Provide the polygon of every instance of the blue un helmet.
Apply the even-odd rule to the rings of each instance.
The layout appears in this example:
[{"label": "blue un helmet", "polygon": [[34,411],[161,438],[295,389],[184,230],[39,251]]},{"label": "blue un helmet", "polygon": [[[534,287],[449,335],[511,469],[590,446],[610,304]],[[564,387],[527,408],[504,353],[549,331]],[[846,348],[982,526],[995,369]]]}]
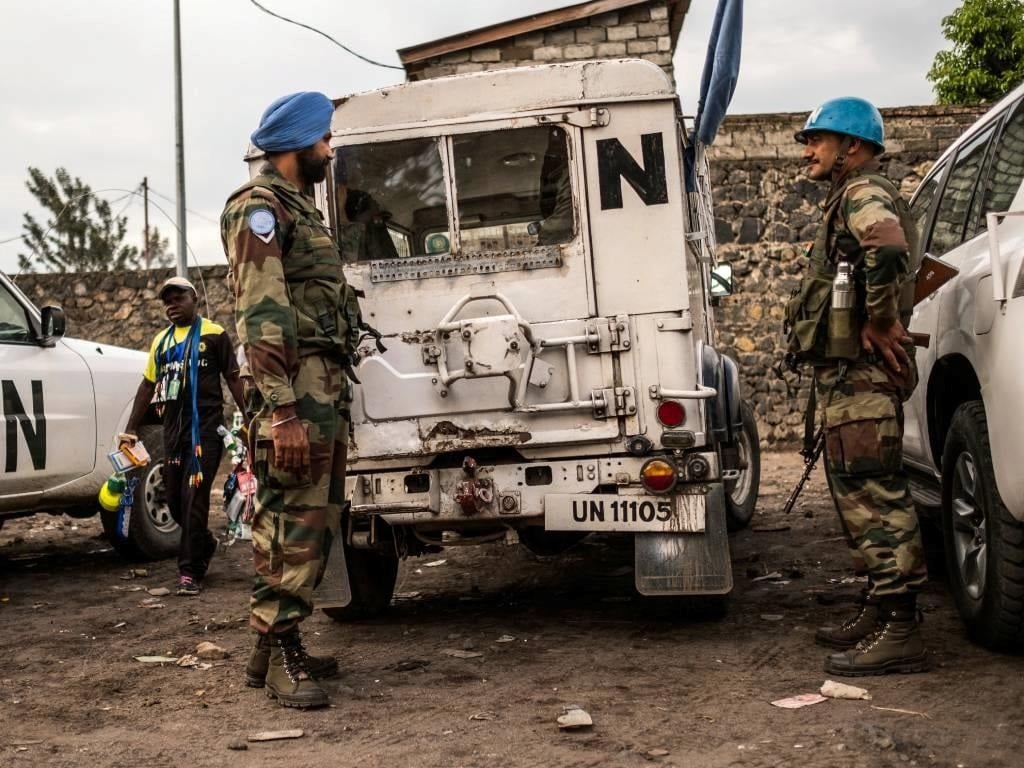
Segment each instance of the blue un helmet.
[{"label": "blue un helmet", "polygon": [[855,97],[841,97],[825,102],[810,114],[802,130],[795,134],[796,141],[802,144],[806,144],[808,134],[818,131],[827,131],[862,139],[875,145],[879,153],[884,152],[884,128],[882,116],[874,105],[863,99]]}]

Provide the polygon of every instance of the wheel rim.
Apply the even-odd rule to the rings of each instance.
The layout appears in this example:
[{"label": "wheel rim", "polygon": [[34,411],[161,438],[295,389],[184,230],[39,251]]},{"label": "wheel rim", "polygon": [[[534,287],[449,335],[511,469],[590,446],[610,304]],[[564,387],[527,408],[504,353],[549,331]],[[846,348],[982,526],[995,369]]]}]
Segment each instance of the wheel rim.
[{"label": "wheel rim", "polygon": [[162,461],[153,466],[146,476],[143,492],[146,503],[146,513],[153,527],[161,533],[172,533],[178,528],[177,524],[172,517],[167,503],[162,470]]},{"label": "wheel rim", "polygon": [[742,506],[746,501],[751,490],[752,478],[750,458],[751,452],[749,435],[745,429],[740,434],[737,445],[740,466],[747,468],[740,470],[737,478],[728,484],[728,494],[734,505]]},{"label": "wheel rim", "polygon": [[976,467],[972,455],[965,451],[958,456],[954,469],[952,489],[952,540],[961,581],[967,594],[974,600],[978,600],[983,596],[987,569],[987,545],[985,513],[978,499],[978,483]]},{"label": "wheel rim", "polygon": [[751,493],[751,484],[755,481],[751,475],[751,436],[743,430],[736,441],[736,452],[739,456],[739,466],[747,468],[739,470],[739,476],[734,480],[730,480],[726,485],[726,492],[734,505],[740,507],[746,503],[746,499]]}]

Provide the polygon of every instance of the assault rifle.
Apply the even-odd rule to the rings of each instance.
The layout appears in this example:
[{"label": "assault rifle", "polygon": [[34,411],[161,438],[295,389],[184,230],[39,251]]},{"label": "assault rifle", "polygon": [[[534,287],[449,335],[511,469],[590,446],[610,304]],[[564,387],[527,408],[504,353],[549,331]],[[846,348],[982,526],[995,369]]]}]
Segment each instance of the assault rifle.
[{"label": "assault rifle", "polygon": [[784,513],[788,515],[792,510],[804,486],[808,480],[825,448],[825,437],[824,426],[818,428],[813,445],[810,449],[804,449],[800,451],[805,463],[805,468],[801,477],[791,493],[784,507]]}]

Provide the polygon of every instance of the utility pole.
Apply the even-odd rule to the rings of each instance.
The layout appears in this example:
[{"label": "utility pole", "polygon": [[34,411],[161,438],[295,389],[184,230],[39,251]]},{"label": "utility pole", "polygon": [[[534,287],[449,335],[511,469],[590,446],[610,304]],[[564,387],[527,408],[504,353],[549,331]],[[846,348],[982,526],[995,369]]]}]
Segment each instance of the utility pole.
[{"label": "utility pole", "polygon": [[144,203],[144,234],[143,257],[145,267],[148,271],[151,267],[150,240],[148,218],[148,177],[144,177],[142,184]]},{"label": "utility pole", "polygon": [[187,277],[187,251],[184,150],[182,92],[181,42],[180,21],[180,0],[174,0],[174,45],[176,156],[177,210],[178,247],[177,258],[177,276]]}]

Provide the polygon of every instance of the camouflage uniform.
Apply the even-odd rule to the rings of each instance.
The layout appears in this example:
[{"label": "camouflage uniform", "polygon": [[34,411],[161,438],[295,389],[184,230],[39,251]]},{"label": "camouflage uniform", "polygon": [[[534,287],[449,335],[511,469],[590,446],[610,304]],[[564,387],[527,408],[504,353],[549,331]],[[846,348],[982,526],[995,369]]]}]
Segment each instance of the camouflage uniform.
[{"label": "camouflage uniform", "polygon": [[[916,234],[899,191],[879,173],[874,162],[849,174],[829,195],[819,232],[810,253],[809,272],[789,309],[791,351],[814,366],[815,384],[826,436],[826,470],[830,486],[855,562],[869,574],[869,599],[917,592],[928,577],[917,516],[902,466],[903,404],[918,383],[913,345],[904,345],[912,363],[898,376],[881,361],[859,349],[860,324],[868,319],[909,322],[907,295],[910,250]],[[835,352],[843,340],[830,335],[829,295],[839,260],[854,264],[857,300],[853,326],[846,331],[857,343],[846,360],[837,359]]]},{"label": "camouflage uniform", "polygon": [[[231,194],[221,219],[222,238],[229,260],[236,301],[236,323],[257,391],[258,412],[249,434],[258,487],[253,528],[254,564],[257,575],[251,599],[251,626],[261,633],[288,631],[311,613],[313,593],[340,522],[349,421],[350,388],[346,372],[359,323],[358,302],[344,277],[338,245],[312,201],[267,163],[256,178]],[[300,476],[275,467],[270,425],[273,408],[292,404],[308,432],[310,448],[309,474]],[[250,226],[253,221],[267,222],[267,211],[274,216],[275,228],[262,236]]]}]

